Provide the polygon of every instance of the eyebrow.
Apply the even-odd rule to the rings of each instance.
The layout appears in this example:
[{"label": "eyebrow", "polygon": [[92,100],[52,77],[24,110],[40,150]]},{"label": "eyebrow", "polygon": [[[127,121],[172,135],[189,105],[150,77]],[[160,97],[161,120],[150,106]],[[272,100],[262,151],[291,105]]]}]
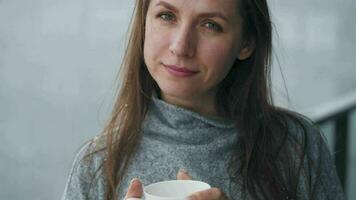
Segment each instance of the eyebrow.
[{"label": "eyebrow", "polygon": [[174,11],[175,12],[179,11],[178,10],[176,7],[164,1],[160,1],[155,5],[158,6],[162,6]]},{"label": "eyebrow", "polygon": [[[207,12],[205,13],[200,13],[198,16],[201,18],[213,18],[215,17],[220,18],[226,21],[227,22],[229,22],[228,18],[226,16],[219,12]],[[178,8],[172,5],[167,2],[160,0],[162,1],[160,1],[155,5],[158,6],[162,6],[175,12],[178,12]]]}]

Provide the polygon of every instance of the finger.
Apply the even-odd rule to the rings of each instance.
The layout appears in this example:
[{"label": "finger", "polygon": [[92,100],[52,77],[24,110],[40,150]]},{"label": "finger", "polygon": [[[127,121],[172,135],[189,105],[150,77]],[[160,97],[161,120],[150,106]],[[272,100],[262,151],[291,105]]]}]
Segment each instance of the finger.
[{"label": "finger", "polygon": [[186,170],[182,169],[180,169],[177,174],[177,180],[192,180],[192,178],[188,173]]},{"label": "finger", "polygon": [[213,188],[209,189],[198,192],[195,193],[186,198],[186,200],[225,200],[227,199],[224,193],[218,188]]},{"label": "finger", "polygon": [[129,187],[125,197],[125,200],[128,199],[132,199],[136,198],[140,199],[142,196],[143,190],[142,185],[139,179],[135,178],[133,179],[132,179]]}]

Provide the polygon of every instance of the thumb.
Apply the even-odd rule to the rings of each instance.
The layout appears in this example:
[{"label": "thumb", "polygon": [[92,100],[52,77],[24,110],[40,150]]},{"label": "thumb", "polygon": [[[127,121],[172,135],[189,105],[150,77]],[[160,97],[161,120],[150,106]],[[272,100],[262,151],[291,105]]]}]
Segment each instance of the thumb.
[{"label": "thumb", "polygon": [[180,169],[177,174],[177,180],[192,180],[192,178],[185,169]]},{"label": "thumb", "polygon": [[125,200],[127,200],[132,199],[130,200],[138,199],[142,198],[143,190],[142,184],[139,179],[135,178],[133,179],[132,179],[129,187],[125,197]]}]

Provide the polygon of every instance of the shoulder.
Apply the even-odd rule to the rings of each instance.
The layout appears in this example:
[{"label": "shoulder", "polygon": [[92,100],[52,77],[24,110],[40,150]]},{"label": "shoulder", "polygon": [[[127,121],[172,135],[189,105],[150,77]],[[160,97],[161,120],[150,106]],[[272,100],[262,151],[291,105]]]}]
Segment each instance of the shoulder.
[{"label": "shoulder", "polygon": [[311,166],[317,166],[316,162],[320,162],[320,158],[325,156],[330,157],[330,151],[328,148],[327,142],[321,130],[317,124],[307,117],[301,114],[292,111],[286,110],[282,110],[277,111],[274,115],[282,131],[279,134],[279,136],[284,137],[285,141],[282,148],[285,152],[289,152],[291,157],[296,156],[296,159],[302,162],[302,160],[306,159],[311,163],[316,163]]},{"label": "shoulder", "polygon": [[98,137],[88,141],[83,145],[81,147],[77,153],[74,159],[62,198],[62,200],[87,199],[88,195],[90,195],[95,199],[97,199],[93,197],[102,193],[101,189],[104,184],[102,173],[103,172],[102,168],[104,159],[105,159],[104,142],[102,137]]},{"label": "shoulder", "polygon": [[91,175],[97,171],[101,166],[105,158],[105,141],[103,136],[99,136],[92,139],[91,139],[84,144],[77,153],[74,160],[73,164],[72,169],[77,171],[78,173],[82,173],[82,174],[86,173],[89,175]]},{"label": "shoulder", "polygon": [[[284,110],[280,110],[273,114],[274,119],[274,123],[278,124],[284,132],[279,135],[284,135],[285,140],[280,150],[279,155],[277,160],[281,163],[281,169],[286,173],[285,176],[288,180],[293,180],[297,181],[293,185],[298,188],[298,197],[301,199],[343,199],[343,194],[342,190],[331,154],[326,141],[320,128],[310,119],[300,114],[290,111]],[[295,172],[293,173],[288,173],[286,172]]]}]

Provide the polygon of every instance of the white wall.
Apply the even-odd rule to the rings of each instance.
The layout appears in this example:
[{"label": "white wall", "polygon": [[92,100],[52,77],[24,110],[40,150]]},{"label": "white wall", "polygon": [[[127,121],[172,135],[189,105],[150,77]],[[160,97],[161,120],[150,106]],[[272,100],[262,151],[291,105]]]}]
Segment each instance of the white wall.
[{"label": "white wall", "polygon": [[[100,131],[109,112],[115,86],[115,80],[124,45],[124,37],[134,0],[106,0],[102,1],[88,0],[0,0],[0,177],[0,199],[9,199],[13,200],[28,199],[44,200],[60,198],[74,154],[82,143]],[[351,92],[355,92],[356,60],[354,53],[356,49],[356,29],[353,25],[356,17],[353,13],[356,7],[355,3],[350,0],[340,2],[328,0],[297,1],[289,0],[271,0],[271,7],[273,18],[278,29],[279,36],[275,51],[278,55],[285,79],[291,101],[285,101],[282,79],[278,71],[274,73],[275,87],[278,103],[299,110],[307,110],[318,104]],[[278,65],[273,66],[278,70]]]}]

